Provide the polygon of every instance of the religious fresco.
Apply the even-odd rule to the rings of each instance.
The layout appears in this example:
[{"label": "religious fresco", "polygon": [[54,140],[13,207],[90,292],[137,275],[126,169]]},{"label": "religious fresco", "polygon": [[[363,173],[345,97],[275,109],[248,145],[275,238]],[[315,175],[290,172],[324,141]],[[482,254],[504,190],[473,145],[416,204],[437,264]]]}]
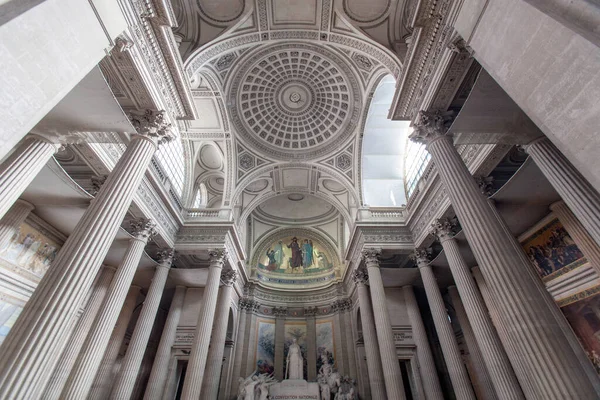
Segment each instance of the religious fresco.
[{"label": "religious fresco", "polygon": [[562,225],[557,219],[553,219],[526,239],[521,243],[537,271],[540,275],[546,281],[585,263],[585,258],[572,239]]},{"label": "religious fresco", "polygon": [[[283,359],[286,360],[288,354],[289,348],[293,341],[293,339],[296,339],[297,343],[300,347],[303,358],[304,366],[304,380],[307,376],[307,341],[306,343],[307,335],[307,327],[306,322],[299,321],[297,322],[285,322],[284,329],[284,355]],[[284,377],[286,372],[286,366],[284,362]]]},{"label": "religious fresco", "polygon": [[326,251],[323,245],[311,239],[298,236],[288,236],[279,239],[269,245],[265,254],[260,257],[258,268],[267,272],[287,274],[311,274],[324,272],[330,270],[334,267],[333,262],[333,256]]},{"label": "religious fresco", "polygon": [[565,300],[560,302],[561,309],[579,340],[587,355],[594,365],[596,371],[600,376],[600,285],[589,290],[580,293]]},{"label": "religious fresco", "polygon": [[0,301],[0,345],[2,343],[19,316],[23,308],[6,302]]},{"label": "religious fresco", "polygon": [[335,355],[333,321],[329,320],[324,321],[318,321],[316,324],[316,336],[317,358],[317,372],[323,364],[322,355],[326,355],[331,365],[335,365]]},{"label": "religious fresco", "polygon": [[5,248],[0,249],[0,258],[3,260],[27,270],[41,277],[52,263],[61,247],[58,243],[49,238],[38,230],[26,223],[23,223]]},{"label": "religious fresco", "polygon": [[256,353],[256,365],[257,373],[261,374],[262,373],[270,374],[274,372],[275,344],[275,323],[271,320],[258,320],[257,327],[257,345],[255,355]]}]

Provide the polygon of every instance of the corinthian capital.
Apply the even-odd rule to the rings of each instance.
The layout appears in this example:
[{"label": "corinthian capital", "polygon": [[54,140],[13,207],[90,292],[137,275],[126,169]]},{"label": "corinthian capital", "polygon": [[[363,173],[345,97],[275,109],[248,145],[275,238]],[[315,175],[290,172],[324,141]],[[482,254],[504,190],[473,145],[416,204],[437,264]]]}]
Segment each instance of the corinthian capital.
[{"label": "corinthian capital", "polygon": [[226,286],[231,286],[236,282],[237,278],[237,272],[233,270],[226,270],[221,273],[221,282]]},{"label": "corinthian capital", "polygon": [[160,251],[157,254],[159,262],[161,265],[170,267],[175,260],[176,259],[175,250],[173,249],[168,249]]},{"label": "corinthian capital", "polygon": [[447,123],[449,122],[450,118],[446,116],[440,111],[422,111],[419,112],[418,117],[414,124],[414,129],[409,138],[411,140],[418,143],[428,144],[433,139],[437,138],[446,134],[448,128]]},{"label": "corinthian capital", "polygon": [[367,268],[358,268],[353,272],[352,277],[353,281],[357,284],[361,284],[365,285],[368,281],[368,273],[366,269]]},{"label": "corinthian capital", "polygon": [[423,267],[428,266],[431,260],[431,250],[429,249],[420,248],[416,248],[412,257],[416,262],[419,268]]},{"label": "corinthian capital", "polygon": [[211,264],[216,263],[221,264],[221,266],[224,262],[227,254],[225,249],[211,249],[213,250],[209,250],[209,256],[210,262]]},{"label": "corinthian capital", "polygon": [[451,239],[454,235],[454,231],[456,227],[456,223],[448,218],[444,218],[436,220],[432,225],[431,233],[435,235],[439,240],[441,242]]},{"label": "corinthian capital", "polygon": [[165,115],[166,114],[164,110],[159,111],[147,110],[142,114],[130,113],[129,118],[138,135],[153,138],[160,144],[170,141],[174,138],[171,124],[167,122]]},{"label": "corinthian capital", "polygon": [[137,239],[143,240],[147,240],[153,236],[157,234],[155,227],[157,227],[155,223],[148,219],[142,218],[138,218],[140,219],[130,220],[130,228],[131,226],[133,236]]},{"label": "corinthian capital", "polygon": [[375,248],[371,248],[367,249],[362,250],[362,257],[367,265],[368,266],[379,266],[379,262],[378,258],[381,254],[381,249]]}]

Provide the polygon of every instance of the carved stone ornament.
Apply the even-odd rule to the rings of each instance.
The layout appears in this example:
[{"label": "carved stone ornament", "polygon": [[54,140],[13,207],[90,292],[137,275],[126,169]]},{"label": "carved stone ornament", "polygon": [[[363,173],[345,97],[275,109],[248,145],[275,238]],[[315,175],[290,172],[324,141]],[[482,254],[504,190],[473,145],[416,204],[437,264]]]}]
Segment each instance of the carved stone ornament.
[{"label": "carved stone ornament", "polygon": [[157,234],[156,227],[155,223],[149,219],[143,218],[132,220],[130,222],[130,226],[132,230],[132,235],[139,239],[149,239]]},{"label": "carved stone ornament", "polygon": [[123,52],[129,49],[133,46],[134,43],[130,40],[124,37],[120,36],[115,39],[115,44],[114,48],[119,52]]},{"label": "carved stone ornament", "polygon": [[318,314],[318,307],[314,306],[315,307],[308,307],[304,309],[304,314],[307,316],[314,316]]},{"label": "carved stone ornament", "polygon": [[225,260],[227,253],[225,249],[211,249],[213,250],[209,250],[209,256],[210,262],[211,264],[216,263],[223,264]]},{"label": "carved stone ornament", "polygon": [[364,249],[362,252],[362,257],[367,265],[368,266],[370,267],[375,266],[379,266],[379,262],[378,258],[381,254],[381,249],[374,248],[370,248],[368,249]]},{"label": "carved stone ornament", "polygon": [[446,134],[448,129],[448,124],[451,120],[450,116],[445,115],[439,110],[429,112],[421,110],[423,111],[419,111],[418,117],[414,125],[414,129],[409,138],[411,140],[418,143],[427,144],[433,139],[440,137]]},{"label": "carved stone ornament", "polygon": [[108,176],[106,175],[102,175],[100,176],[93,176],[90,178],[92,186],[91,195],[96,196],[97,195],[102,185],[105,183]]},{"label": "carved stone ornament", "polygon": [[166,112],[163,110],[160,111],[146,110],[144,114],[130,113],[129,118],[138,135],[145,136],[157,139],[159,145],[170,141],[174,139],[172,125],[168,123],[165,116]]},{"label": "carved stone ornament", "polygon": [[281,307],[275,307],[272,309],[273,315],[275,315],[277,317],[284,317],[288,315],[288,311],[287,308]]},{"label": "carved stone ornament", "polygon": [[418,267],[422,267],[429,266],[429,264],[431,260],[431,249],[420,248],[416,248],[412,257],[416,262]]},{"label": "carved stone ornament", "polygon": [[226,286],[232,286],[235,282],[237,279],[237,272],[233,270],[226,270],[221,273],[221,282]]},{"label": "carved stone ornament", "polygon": [[175,260],[176,258],[174,249],[166,249],[168,250],[163,250],[158,252],[157,254],[158,260],[161,265],[166,265],[170,266]]},{"label": "carved stone ornament", "polygon": [[342,312],[350,309],[352,305],[352,300],[349,298],[344,298],[334,301],[332,304],[332,309],[334,312],[337,311],[342,311]]},{"label": "carved stone ornament", "polygon": [[488,177],[480,176],[474,176],[475,180],[478,185],[481,192],[483,194],[487,197],[488,197],[494,194],[493,182],[494,180],[493,176],[486,176]]},{"label": "carved stone ornament", "polygon": [[441,219],[437,219],[432,225],[431,233],[435,235],[439,240],[441,242],[451,239],[454,235],[454,232],[456,228],[456,224],[453,220],[446,218]]},{"label": "carved stone ornament", "polygon": [[368,282],[368,273],[366,269],[367,268],[358,268],[353,272],[352,277],[353,281],[357,284],[361,284],[366,285]]}]

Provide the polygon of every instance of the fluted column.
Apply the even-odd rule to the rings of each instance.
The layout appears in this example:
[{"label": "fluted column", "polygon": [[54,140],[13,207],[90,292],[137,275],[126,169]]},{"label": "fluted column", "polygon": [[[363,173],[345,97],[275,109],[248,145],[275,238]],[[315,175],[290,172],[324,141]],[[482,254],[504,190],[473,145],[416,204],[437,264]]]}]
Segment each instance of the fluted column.
[{"label": "fluted column", "polygon": [[544,175],[552,185],[573,213],[589,233],[596,243],[600,246],[600,195],[593,187],[554,145],[547,137],[543,136],[524,146],[525,151],[529,154]]},{"label": "fluted column", "polygon": [[236,280],[237,274],[234,270],[226,270],[221,273],[221,281],[223,285],[219,291],[219,295],[210,347],[208,353],[206,370],[203,382],[202,381],[201,399],[212,400],[217,399],[222,369],[224,349],[227,331],[233,286]]},{"label": "fluted column", "polygon": [[413,337],[415,341],[420,373],[426,397],[427,400],[444,400],[432,352],[427,338],[427,334],[425,329],[414,293],[413,286],[403,286],[403,292],[406,306],[411,325]]},{"label": "fluted column", "polygon": [[167,250],[159,254],[160,261],[156,269],[150,286],[127,349],[125,356],[122,361],[120,370],[115,382],[110,398],[114,400],[118,400],[129,399],[132,394],[148,342],[154,323],[174,256],[173,250]]},{"label": "fluted column", "polygon": [[480,390],[479,394],[486,400],[488,399],[493,400],[500,398],[497,395],[489,373],[486,367],[485,362],[465,310],[456,286],[448,286],[448,292],[450,297],[469,352],[469,357],[472,363],[476,381]]},{"label": "fluted column", "polygon": [[[468,323],[464,330],[466,338],[472,332],[476,341],[473,354],[475,358],[482,357],[485,365],[480,368],[476,365],[477,373],[485,387],[487,377],[492,380],[496,395],[500,399],[524,399],[519,383],[492,323],[487,314],[484,302],[479,292],[469,269],[460,253],[458,245],[453,236],[454,223],[448,219],[436,220],[433,226],[432,233],[437,236],[444,250],[461,299],[472,331],[469,330]],[[494,391],[486,390],[489,397]],[[460,303],[456,308],[460,308]]]},{"label": "fluted column", "polygon": [[108,292],[102,305],[87,336],[62,392],[61,399],[78,399],[85,398],[89,392],[108,345],[111,338],[112,327],[114,327],[126,297],[146,245],[150,237],[155,234],[154,223],[146,219],[139,219],[131,222],[131,227],[134,235],[109,287]]},{"label": "fluted column", "polygon": [[426,250],[420,249],[415,250],[415,256],[421,276],[436,330],[444,358],[456,397],[460,400],[467,399],[471,399],[476,400],[467,371],[462,359],[456,339],[448,317],[447,311],[435,277],[432,269],[429,263],[429,256]]},{"label": "fluted column", "polygon": [[87,335],[104,300],[116,270],[114,267],[106,266],[101,269],[99,278],[93,288],[86,307],[82,315],[77,322],[75,329],[72,335],[69,339],[69,344],[62,353],[56,367],[42,396],[43,399],[58,399],[62,390],[76,361],[78,355],[85,341]]},{"label": "fluted column", "polygon": [[378,256],[380,255],[380,250],[376,249],[363,250],[363,254],[369,277],[369,283],[376,331],[380,352],[386,390],[389,399],[405,399],[404,388],[392,330],[392,328],[387,307],[384,287],[379,266]]},{"label": "fluted column", "polygon": [[3,343],[3,355],[0,359],[0,398],[30,398],[33,390],[46,385],[49,375],[46,371],[52,371],[73,329],[72,321],[105,257],[121,224],[160,140],[171,133],[161,114],[160,118],[156,117],[146,126],[134,123],[140,134],[134,135],[126,150],[69,237],[39,284]]},{"label": "fluted column", "polygon": [[[114,367],[117,359],[132,315],[137,303],[137,299],[141,290],[140,286],[132,285],[129,290],[118,317],[117,322],[113,329],[105,352],[99,352],[98,357],[101,357],[101,362],[99,366],[91,388],[89,392],[88,400],[105,400],[108,396],[110,389],[110,383],[114,374]],[[112,325],[107,325],[107,329],[110,333]]]},{"label": "fluted column", "polygon": [[162,333],[155,357],[153,365],[144,396],[144,400],[158,400],[162,399],[164,390],[167,380],[167,376],[169,368],[169,363],[171,359],[171,354],[182,309],[187,288],[184,286],[178,285],[173,296],[166,321]]},{"label": "fluted column", "polygon": [[558,218],[564,227],[586,258],[595,269],[600,276],[600,246],[591,236],[586,229],[563,200],[550,205],[550,208]]},{"label": "fluted column", "polygon": [[234,362],[232,370],[232,382],[230,390],[230,397],[236,397],[238,390],[238,380],[241,376],[242,370],[244,344],[249,338],[245,337],[246,327],[247,315],[251,308],[251,302],[253,301],[244,297],[239,299],[239,316],[237,333],[235,339],[235,345]]},{"label": "fluted column", "polygon": [[38,136],[33,135],[25,138],[19,146],[0,166],[0,219],[4,216],[13,205],[50,159],[58,150],[60,146]]},{"label": "fluted column", "polygon": [[285,319],[287,315],[287,309],[276,307],[272,309],[275,316],[275,338],[274,361],[274,378],[280,381],[284,379],[284,368],[285,364],[284,355],[285,329]]},{"label": "fluted column", "polygon": [[386,388],[380,355],[380,352],[371,303],[366,285],[370,277],[366,269],[361,267],[355,270],[352,277],[356,285],[359,300],[361,321],[366,355],[370,390],[372,399],[388,399],[386,392]]},{"label": "fluted column", "polygon": [[349,298],[342,301],[341,316],[343,315],[342,321],[343,337],[345,336],[345,341],[342,345],[346,347],[348,360],[348,373],[351,378],[358,380],[358,371],[356,363],[356,345],[353,339],[352,316],[351,312],[352,306],[352,300]]},{"label": "fluted column", "polygon": [[226,258],[226,252],[221,249],[216,249],[209,252],[210,258],[210,263],[207,281],[206,285],[204,289],[203,300],[199,315],[190,357],[185,377],[181,400],[196,400],[199,398],[206,365],[206,362],[217,300],[221,272]]},{"label": "fluted column", "polygon": [[20,225],[23,223],[34,208],[32,204],[19,198],[8,211],[0,220],[0,251],[6,248],[15,234],[19,229]]},{"label": "fluted column", "polygon": [[516,362],[512,357],[519,357],[526,366],[526,370],[540,395],[547,399],[582,398],[594,398],[598,395],[561,328],[557,323],[552,307],[556,306],[531,267],[529,259],[513,236],[509,234],[502,221],[497,218],[461,158],[449,137],[445,135],[447,129],[443,116],[439,113],[419,112],[419,120],[410,138],[425,143],[448,194],[472,250],[497,302],[499,315],[511,340],[518,351],[509,355],[512,365]]},{"label": "fluted column", "polygon": [[305,356],[307,361],[307,381],[316,381],[317,375],[317,355],[316,332],[316,320],[315,316],[318,311],[316,307],[309,307],[305,309],[304,313],[306,317],[307,335],[306,339],[307,353]]}]

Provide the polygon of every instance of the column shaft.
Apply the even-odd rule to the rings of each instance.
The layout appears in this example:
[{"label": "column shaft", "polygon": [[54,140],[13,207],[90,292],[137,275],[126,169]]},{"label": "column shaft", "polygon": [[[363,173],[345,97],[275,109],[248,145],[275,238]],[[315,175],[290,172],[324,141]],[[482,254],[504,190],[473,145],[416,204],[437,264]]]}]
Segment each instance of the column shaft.
[{"label": "column shaft", "polygon": [[170,268],[170,262],[159,264],[157,267],[133,333],[119,372],[116,379],[110,398],[116,400],[129,399],[133,391],[137,375],[140,368],[160,303]]},{"label": "column shaft", "polygon": [[237,333],[235,339],[235,347],[234,362],[232,372],[232,383],[230,393],[230,398],[236,397],[238,392],[238,380],[241,376],[242,370],[244,344],[247,338],[245,335],[246,327],[248,300],[242,298],[239,303],[239,316]]},{"label": "column shaft", "polygon": [[233,281],[229,284],[223,285],[220,290],[219,297],[217,305],[213,331],[210,346],[208,353],[206,370],[202,386],[200,399],[211,400],[217,399],[223,364],[223,358],[229,318],[229,312],[231,304],[231,297],[233,289]]},{"label": "column shaft", "polygon": [[56,367],[42,396],[43,399],[57,399],[60,395],[78,355],[93,324],[95,318],[104,300],[115,272],[114,267],[105,267],[100,270],[100,275],[94,286],[86,307],[82,315],[77,322],[75,329],[69,340],[69,344],[62,353]]},{"label": "column shaft", "polygon": [[98,350],[97,357],[101,359],[100,366],[94,369],[97,373],[89,379],[93,381],[88,398],[90,400],[105,400],[108,396],[111,387],[110,383],[113,377],[115,365],[117,359],[132,315],[137,304],[137,300],[141,288],[138,286],[131,286],[128,291],[127,295],[118,317],[117,323],[112,325],[106,324],[105,330],[111,331],[111,326],[113,326],[112,333],[107,345],[104,345],[105,351]]},{"label": "column shaft", "polygon": [[365,252],[365,256],[369,279],[369,283],[376,331],[380,352],[384,378],[388,399],[404,399],[405,395],[402,377],[393,336],[392,328],[387,307],[384,286],[376,256]]},{"label": "column shaft", "polygon": [[211,253],[211,261],[206,285],[204,289],[203,300],[199,315],[190,357],[185,377],[181,400],[196,400],[199,398],[206,365],[206,361],[217,300],[221,272],[223,265],[226,252],[222,251],[215,251]]},{"label": "column shaft", "polygon": [[531,268],[529,259],[494,214],[449,138],[443,135],[434,139],[427,146],[436,165],[472,250],[498,303],[499,314],[509,336],[518,350],[514,355],[522,359],[538,393],[547,399],[580,398],[595,398],[596,394],[580,363],[555,318],[551,309],[552,304],[549,295]]},{"label": "column shaft", "polygon": [[371,396],[374,399],[387,399],[386,388],[384,381],[384,375],[381,361],[379,348],[371,304],[369,297],[368,289],[365,284],[361,282],[356,282],[360,308],[360,312],[368,371]]},{"label": "column shaft", "polygon": [[448,317],[444,302],[431,267],[426,265],[420,265],[419,268],[438,337],[448,371],[457,399],[475,399],[475,398],[465,365],[464,365],[456,339]]},{"label": "column shaft", "polygon": [[0,166],[0,219],[4,216],[45,165],[56,152],[60,146],[49,142],[39,137],[33,136],[24,140],[21,144]]},{"label": "column shaft", "polygon": [[600,195],[582,175],[552,143],[547,137],[542,137],[525,146],[527,152],[573,213],[589,233],[596,243],[600,246]]},{"label": "column shaft", "polygon": [[317,373],[317,358],[316,335],[316,320],[314,314],[306,317],[307,327],[307,354],[305,355],[307,362],[307,381],[316,381]]},{"label": "column shaft", "polygon": [[424,389],[427,400],[444,400],[432,352],[428,341],[426,332],[412,286],[404,286],[403,289],[405,303],[411,324],[413,337],[417,348],[417,356],[421,378],[423,382]]},{"label": "column shaft", "polygon": [[484,359],[476,339],[458,292],[456,286],[449,286],[448,291],[459,323],[469,352],[469,357],[473,365],[476,380],[480,389],[480,393],[485,400],[489,399],[494,400],[500,398],[496,394],[490,375],[486,367]]},{"label": "column shaft", "polygon": [[285,363],[284,356],[285,326],[285,316],[281,315],[277,315],[275,322],[275,347],[274,358],[275,356],[274,365],[274,373],[275,379],[280,381],[284,379],[284,367]]},{"label": "column shaft", "polygon": [[8,245],[16,232],[18,231],[21,224],[23,223],[34,208],[33,205],[19,198],[8,211],[0,220],[0,251],[5,249]]},{"label": "column shaft", "polygon": [[[479,355],[483,358],[485,365],[478,369],[477,374],[482,380],[482,384],[486,384],[487,377],[492,380],[498,399],[523,399],[524,397],[507,355],[502,346],[492,323],[487,314],[484,303],[469,269],[460,253],[458,245],[455,239],[450,237],[450,233],[448,229],[441,228],[437,232],[445,253],[460,296],[457,300],[461,300],[468,318],[465,331],[465,338],[471,333],[475,335],[476,343],[473,347],[476,364],[481,361]],[[437,226],[441,227],[444,222],[438,222]],[[456,307],[458,312],[461,304]],[[472,327],[472,331],[468,328]]]},{"label": "column shaft", "polygon": [[91,285],[94,277],[107,253],[151,158],[156,149],[156,144],[150,140],[141,137],[132,141],[93,201],[63,246],[23,310],[19,318],[3,343],[3,356],[0,360],[0,398],[30,398],[31,391],[46,384],[49,377],[44,371],[52,371],[58,359],[58,352],[63,349],[72,330],[71,322]]},{"label": "column shaft", "polygon": [[348,358],[348,373],[350,377],[358,381],[358,372],[356,364],[356,345],[353,339],[352,315],[350,311],[351,310],[349,307],[344,310],[344,317],[342,327],[343,331],[344,329],[345,341],[342,345],[346,347]]},{"label": "column shaft", "polygon": [[169,365],[171,358],[172,347],[175,340],[176,332],[183,306],[185,294],[187,288],[183,286],[177,286],[170,306],[168,315],[162,333],[145,393],[144,400],[158,400],[162,399],[164,390],[166,384]]},{"label": "column shaft", "polygon": [[[112,329],[117,321],[121,309],[124,305],[131,284],[149,237],[153,234],[153,224],[147,220],[139,220],[132,223],[137,235],[131,239],[127,250],[117,270],[106,295],[106,299],[98,313],[75,362],[68,380],[63,389],[61,398],[66,399],[70,398],[75,399],[86,398],[94,382],[94,378],[103,360],[108,345],[113,346],[111,339],[119,343],[116,353],[120,348],[120,342],[125,332],[123,331],[120,337],[111,336]],[[103,365],[110,370],[116,359],[116,354],[109,361],[111,366]],[[119,320],[119,324],[125,323],[125,327],[119,327],[119,329],[126,329],[130,314],[125,322]],[[103,370],[99,375],[104,379],[108,371]]]},{"label": "column shaft", "polygon": [[553,203],[550,207],[562,224],[566,230],[575,242],[586,258],[595,269],[600,276],[600,247],[596,241],[592,238],[586,229],[563,200],[558,202]]}]

